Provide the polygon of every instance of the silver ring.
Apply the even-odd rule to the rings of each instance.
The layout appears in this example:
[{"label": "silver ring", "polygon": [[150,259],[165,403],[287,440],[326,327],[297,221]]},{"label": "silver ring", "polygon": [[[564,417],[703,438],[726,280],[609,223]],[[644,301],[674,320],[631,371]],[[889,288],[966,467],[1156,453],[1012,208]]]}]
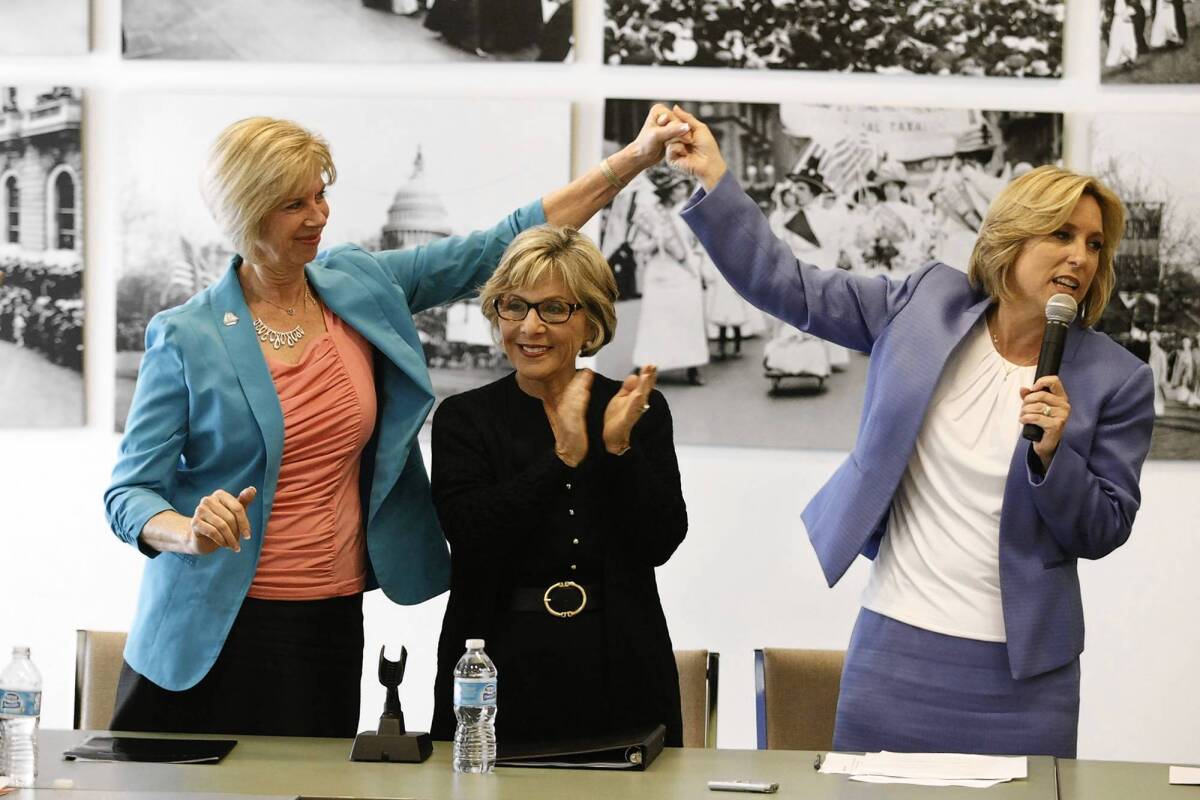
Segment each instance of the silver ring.
[{"label": "silver ring", "polygon": [[1048,417],[1052,417],[1052,410],[1049,405],[1045,405],[1042,412],[1043,416]]},{"label": "silver ring", "polygon": [[651,406],[647,403],[648,404],[642,404],[644,405],[640,408],[641,413],[645,413],[650,407]]}]

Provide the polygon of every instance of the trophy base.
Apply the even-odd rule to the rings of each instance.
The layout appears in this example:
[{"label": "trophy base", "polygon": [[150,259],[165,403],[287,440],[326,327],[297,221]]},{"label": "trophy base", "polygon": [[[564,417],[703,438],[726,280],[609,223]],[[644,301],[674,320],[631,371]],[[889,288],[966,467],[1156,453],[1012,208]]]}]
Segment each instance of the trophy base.
[{"label": "trophy base", "polygon": [[373,731],[365,731],[357,734],[350,757],[350,761],[373,762],[419,763],[428,759],[432,753],[432,742],[428,733],[420,732],[412,732],[404,734],[386,734]]}]

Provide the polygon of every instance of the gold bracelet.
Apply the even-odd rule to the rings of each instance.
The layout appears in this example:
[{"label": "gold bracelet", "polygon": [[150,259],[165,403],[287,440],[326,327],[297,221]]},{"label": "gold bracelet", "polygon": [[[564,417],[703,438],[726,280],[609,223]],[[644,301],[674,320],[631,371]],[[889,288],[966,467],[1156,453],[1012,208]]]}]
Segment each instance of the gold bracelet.
[{"label": "gold bracelet", "polygon": [[604,176],[613,187],[619,191],[624,188],[625,185],[619,178],[608,162],[607,157],[600,163],[600,170]]}]

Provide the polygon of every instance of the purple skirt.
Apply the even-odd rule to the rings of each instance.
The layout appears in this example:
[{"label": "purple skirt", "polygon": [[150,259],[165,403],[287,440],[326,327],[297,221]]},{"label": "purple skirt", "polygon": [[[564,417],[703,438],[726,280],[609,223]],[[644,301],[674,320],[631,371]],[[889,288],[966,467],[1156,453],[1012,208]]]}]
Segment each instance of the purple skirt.
[{"label": "purple skirt", "polygon": [[961,638],[932,632],[862,609],[855,625],[842,674],[833,746],[838,751],[942,752],[1076,757],[1079,702],[1080,668],[1078,659],[1053,671],[1021,680],[1012,679],[1005,644]]}]

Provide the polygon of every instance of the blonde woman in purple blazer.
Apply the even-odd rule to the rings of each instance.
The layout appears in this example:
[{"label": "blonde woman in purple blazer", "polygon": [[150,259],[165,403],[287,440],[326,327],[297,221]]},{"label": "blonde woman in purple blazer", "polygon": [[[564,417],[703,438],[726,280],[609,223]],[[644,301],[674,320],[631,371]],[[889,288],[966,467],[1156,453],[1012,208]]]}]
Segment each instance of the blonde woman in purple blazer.
[{"label": "blonde woman in purple blazer", "polygon": [[[1154,422],[1151,368],[1094,329],[1115,284],[1113,257],[1125,225],[1122,202],[1098,180],[1052,167],[1039,168],[1010,183],[991,204],[966,271],[931,262],[901,280],[862,277],[801,262],[772,234],[766,219],[728,171],[708,127],[676,108],[693,132],[668,148],[668,161],[698,178],[704,187],[681,212],[730,284],[756,306],[796,327],[871,356],[862,418],[853,452],[804,510],[804,521],[828,583],[835,583],[860,553],[876,560],[846,656],[833,743],[837,749],[1075,755],[1084,626],[1076,559],[1104,557],[1127,540],[1140,502],[1139,477]],[[1070,294],[1082,310],[1068,330],[1060,372],[1034,380],[1049,296]],[[1019,435],[1025,423],[1042,428],[1042,439],[1032,444]]]}]

